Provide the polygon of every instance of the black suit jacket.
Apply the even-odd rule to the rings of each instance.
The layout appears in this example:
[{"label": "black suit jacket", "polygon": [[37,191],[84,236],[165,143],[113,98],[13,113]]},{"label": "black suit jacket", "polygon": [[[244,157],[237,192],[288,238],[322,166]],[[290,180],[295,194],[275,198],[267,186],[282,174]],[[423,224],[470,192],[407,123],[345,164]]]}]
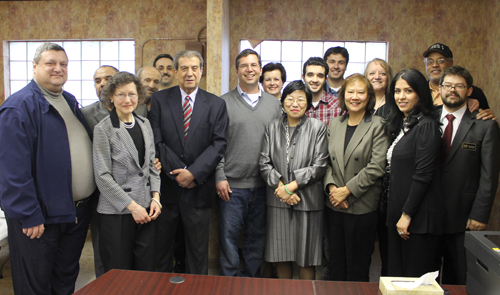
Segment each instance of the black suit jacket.
[{"label": "black suit jacket", "polygon": [[403,212],[411,216],[411,221],[408,231],[412,233],[423,234],[442,234],[444,229],[443,223],[445,214],[440,188],[439,173],[441,146],[441,133],[438,125],[432,118],[422,117],[417,124],[404,135],[394,148],[392,154],[387,213],[387,226],[394,229]]},{"label": "black suit jacket", "polygon": [[[461,121],[442,170],[442,184],[445,204],[447,211],[445,226],[445,233],[459,233],[465,231],[468,218],[484,223],[488,222],[492,206],[497,190],[500,165],[500,136],[498,122],[491,120],[484,121],[476,119],[477,112],[471,113],[467,109]],[[443,109],[441,105],[439,115]]]},{"label": "black suit jacket", "polygon": [[[201,89],[198,89],[188,134],[187,139],[184,139],[184,129],[182,105],[180,88],[177,86],[152,94],[152,102],[149,117],[154,133],[157,154],[162,164],[162,173],[161,200],[167,204],[177,203],[182,195],[186,204],[199,208],[211,206],[215,197],[215,168],[224,155],[226,148],[226,131],[228,120],[225,101],[218,97]],[[191,189],[185,189],[179,186],[175,179],[176,175],[170,175],[171,170],[186,168],[193,174],[197,185]]]}]

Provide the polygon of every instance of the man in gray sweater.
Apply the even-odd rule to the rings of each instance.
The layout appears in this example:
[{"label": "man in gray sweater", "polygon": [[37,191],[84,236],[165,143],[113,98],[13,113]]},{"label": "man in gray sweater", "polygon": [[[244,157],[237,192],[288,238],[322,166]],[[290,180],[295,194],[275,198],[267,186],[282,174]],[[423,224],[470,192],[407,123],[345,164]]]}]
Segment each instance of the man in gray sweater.
[{"label": "man in gray sweater", "polygon": [[[229,125],[227,131],[227,147],[225,155],[218,166],[216,172],[216,187],[219,198],[220,226],[220,275],[233,276],[238,275],[250,277],[260,277],[260,266],[263,260],[265,245],[266,203],[266,185],[260,174],[259,163],[260,151],[266,125],[281,116],[281,107],[276,98],[260,90],[258,82],[262,72],[262,66],[260,57],[254,50],[248,49],[241,52],[236,59],[236,72],[240,84],[233,90],[222,96],[226,103],[229,120]],[[242,250],[244,263],[239,273],[239,265],[238,244],[240,233],[244,226],[244,236]]]}]

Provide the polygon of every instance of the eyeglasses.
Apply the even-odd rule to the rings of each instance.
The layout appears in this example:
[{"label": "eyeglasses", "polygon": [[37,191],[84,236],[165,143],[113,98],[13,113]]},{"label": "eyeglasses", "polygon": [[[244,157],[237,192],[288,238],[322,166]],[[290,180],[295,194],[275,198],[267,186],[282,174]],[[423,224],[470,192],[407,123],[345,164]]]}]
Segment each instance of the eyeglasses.
[{"label": "eyeglasses", "polygon": [[305,106],[303,105],[307,104],[307,100],[303,98],[299,97],[299,98],[286,97],[284,101],[287,104],[293,104],[294,100],[298,104],[302,106]]},{"label": "eyeglasses", "polygon": [[251,68],[251,69],[255,69],[254,70],[259,68],[260,66],[260,65],[256,63],[251,63],[253,64],[241,64],[239,65],[239,69],[243,70]]},{"label": "eyeglasses", "polygon": [[440,58],[435,61],[431,59],[425,58],[427,59],[425,61],[427,65],[431,66],[436,62],[440,65],[444,64],[444,63],[448,60],[444,58]]},{"label": "eyeglasses", "polygon": [[442,88],[446,91],[450,91],[453,88],[459,91],[461,91],[465,89],[467,89],[467,85],[459,84],[454,85],[450,84],[441,84]]},{"label": "eyeglasses", "polygon": [[128,96],[130,100],[138,99],[136,98],[138,97],[137,93],[128,93],[130,94],[119,93],[114,95],[116,99],[121,100],[123,100]]}]

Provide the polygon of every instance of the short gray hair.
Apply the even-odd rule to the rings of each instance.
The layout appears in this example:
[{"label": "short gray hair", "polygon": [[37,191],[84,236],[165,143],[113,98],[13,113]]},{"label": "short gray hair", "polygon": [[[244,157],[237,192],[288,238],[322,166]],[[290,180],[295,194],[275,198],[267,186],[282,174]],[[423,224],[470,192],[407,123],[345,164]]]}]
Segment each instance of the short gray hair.
[{"label": "short gray hair", "polygon": [[33,60],[37,65],[41,58],[41,54],[46,51],[52,50],[57,51],[62,51],[67,55],[64,49],[64,48],[57,44],[48,42],[44,42],[42,45],[37,48],[34,56]]},{"label": "short gray hair", "polygon": [[200,68],[203,68],[204,61],[201,55],[198,51],[188,50],[183,50],[185,51],[181,51],[175,54],[174,58],[173,63],[175,69],[178,70],[178,62],[180,58],[189,58],[196,57],[199,59],[200,63]]}]

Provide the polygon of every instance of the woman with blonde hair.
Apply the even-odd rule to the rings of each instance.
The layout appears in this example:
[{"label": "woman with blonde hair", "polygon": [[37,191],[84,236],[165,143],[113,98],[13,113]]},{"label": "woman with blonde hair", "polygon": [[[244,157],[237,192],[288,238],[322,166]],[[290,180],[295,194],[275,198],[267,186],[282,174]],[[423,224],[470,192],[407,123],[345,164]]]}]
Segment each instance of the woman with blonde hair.
[{"label": "woman with blonde hair", "polygon": [[390,83],[393,77],[393,71],[389,64],[383,59],[375,58],[367,64],[365,69],[364,76],[369,80],[372,85],[375,92],[375,99],[376,97],[374,108],[372,112],[376,115],[386,118],[387,116],[387,110],[385,106],[386,100],[386,95],[388,91]]}]

